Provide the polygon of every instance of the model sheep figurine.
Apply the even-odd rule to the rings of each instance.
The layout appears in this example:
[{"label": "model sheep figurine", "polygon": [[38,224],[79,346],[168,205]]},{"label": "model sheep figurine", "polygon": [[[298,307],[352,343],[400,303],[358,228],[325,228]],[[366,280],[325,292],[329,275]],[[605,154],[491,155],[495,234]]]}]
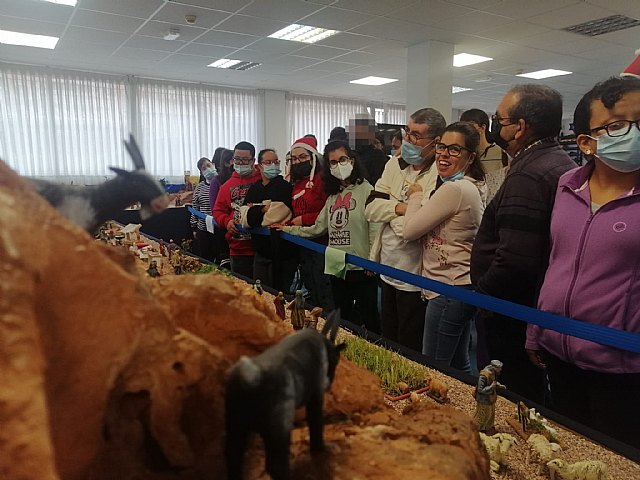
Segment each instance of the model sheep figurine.
[{"label": "model sheep figurine", "polygon": [[229,371],[225,395],[226,441],[225,450],[229,480],[241,480],[244,454],[250,433],[255,432],[261,435],[265,448],[266,470],[274,480],[289,479],[289,452],[291,431],[293,427],[295,408],[305,405],[310,435],[310,447],[312,453],[324,450],[323,431],[323,410],[324,392],[332,385],[341,350],[345,348],[345,343],[335,345],[335,339],[341,313],[337,309],[328,317],[321,333],[314,329],[303,329],[289,335],[256,357],[250,358],[243,356]]},{"label": "model sheep figurine", "polygon": [[141,220],[145,220],[165,209],[168,204],[168,198],[161,184],[146,171],[143,158],[133,136],[130,135],[129,142],[125,141],[125,146],[135,166],[135,170],[131,171],[110,167],[117,175],[96,187],[77,187],[58,184],[42,180],[30,180],[35,186],[38,193],[65,216],[93,235],[99,226],[130,205],[140,202],[141,206],[140,213]]},{"label": "model sheep figurine", "polygon": [[527,463],[529,462],[531,451],[533,451],[534,456],[540,465],[539,473],[543,466],[560,455],[561,449],[559,444],[551,442],[543,435],[534,433],[529,436],[527,443],[531,447],[527,454]]},{"label": "model sheep figurine", "polygon": [[580,461],[572,464],[568,464],[564,461],[560,459],[554,459],[547,463],[550,472],[551,480],[554,480],[556,472],[562,480],[607,480],[607,465],[600,461],[594,460]]},{"label": "model sheep figurine", "polygon": [[501,466],[507,465],[506,455],[513,445],[518,443],[512,435],[505,433],[497,433],[491,436],[486,435],[482,432],[479,432],[480,437],[489,456],[490,460],[490,467],[492,471],[497,472],[499,471]]},{"label": "model sheep figurine", "polygon": [[444,403],[447,399],[448,392],[448,388],[446,384],[442,381],[438,379],[431,376],[426,379],[425,384],[427,389],[427,394],[432,397]]}]

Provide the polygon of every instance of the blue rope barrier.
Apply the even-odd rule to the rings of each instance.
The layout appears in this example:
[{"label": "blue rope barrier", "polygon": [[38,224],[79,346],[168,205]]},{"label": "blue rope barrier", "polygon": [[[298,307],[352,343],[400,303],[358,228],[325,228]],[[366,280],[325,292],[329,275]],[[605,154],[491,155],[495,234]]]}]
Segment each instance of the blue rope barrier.
[{"label": "blue rope barrier", "polygon": [[[640,353],[640,334],[589,323],[546,312],[454,286],[446,284],[353,255],[347,253],[346,262],[372,272],[387,276],[406,283],[450,297],[486,310],[494,312],[548,329],[552,329],[561,333],[631,352]],[[327,247],[312,241],[282,231],[281,238],[318,253],[324,254]],[[239,226],[239,230],[250,234],[270,235],[271,231],[267,228],[255,228],[245,229]],[[200,218],[206,218],[205,214],[188,207],[189,211]]]}]

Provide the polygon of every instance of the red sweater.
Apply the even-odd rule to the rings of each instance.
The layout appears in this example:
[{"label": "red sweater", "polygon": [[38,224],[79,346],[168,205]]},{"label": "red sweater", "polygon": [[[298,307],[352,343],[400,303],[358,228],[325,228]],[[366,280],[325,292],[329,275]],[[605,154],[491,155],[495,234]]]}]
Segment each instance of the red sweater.
[{"label": "red sweater", "polygon": [[[257,169],[250,175],[242,177],[235,172],[232,175],[230,179],[221,186],[212,212],[216,224],[225,229],[230,220],[234,219],[236,224],[240,224],[239,207],[243,205],[246,194],[252,184],[261,180],[261,176]],[[250,256],[254,255],[251,240],[251,236],[247,234],[233,235],[227,231],[225,237],[229,245],[231,256]]]},{"label": "red sweater", "polygon": [[[293,214],[294,218],[300,216],[302,217],[302,226],[307,226],[314,225],[317,217],[324,206],[328,196],[325,192],[321,172],[316,172],[313,179],[314,184],[312,188],[305,188],[309,178],[302,179],[295,182],[292,193],[293,199]],[[304,194],[300,194],[304,189]]]}]

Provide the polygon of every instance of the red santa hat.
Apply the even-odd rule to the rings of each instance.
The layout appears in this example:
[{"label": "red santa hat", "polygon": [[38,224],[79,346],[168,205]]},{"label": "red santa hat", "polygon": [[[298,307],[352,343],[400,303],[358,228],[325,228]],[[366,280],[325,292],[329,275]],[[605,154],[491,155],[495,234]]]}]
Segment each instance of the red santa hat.
[{"label": "red santa hat", "polygon": [[620,76],[630,76],[640,78],[640,48],[634,52],[637,57],[624,71]]},{"label": "red santa hat", "polygon": [[[291,147],[291,151],[296,148],[303,148],[309,152],[311,156],[311,163],[312,167],[308,181],[305,188],[313,188],[313,180],[315,173],[316,166],[320,156],[319,152],[317,150],[317,143],[315,139],[311,137],[304,137],[297,140],[293,143]],[[288,177],[290,174],[290,163],[288,166],[289,171],[285,172]]]}]

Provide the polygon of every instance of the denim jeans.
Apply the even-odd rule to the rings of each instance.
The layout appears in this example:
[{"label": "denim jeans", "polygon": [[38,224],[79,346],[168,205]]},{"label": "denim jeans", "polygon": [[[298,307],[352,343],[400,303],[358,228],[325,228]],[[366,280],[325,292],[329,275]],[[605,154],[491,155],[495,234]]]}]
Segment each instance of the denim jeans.
[{"label": "denim jeans", "polygon": [[[452,298],[442,295],[429,300],[426,311],[422,353],[433,360],[445,363],[457,369],[467,372],[471,371],[469,351],[472,318],[475,312],[475,307]],[[471,289],[471,286],[464,286],[463,288]]]}]

